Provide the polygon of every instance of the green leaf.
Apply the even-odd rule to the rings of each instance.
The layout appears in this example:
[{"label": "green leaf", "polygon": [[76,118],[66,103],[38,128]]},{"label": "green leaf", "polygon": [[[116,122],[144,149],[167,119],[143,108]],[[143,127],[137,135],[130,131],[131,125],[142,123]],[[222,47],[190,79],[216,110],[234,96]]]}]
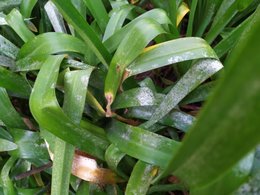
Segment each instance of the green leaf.
[{"label": "green leaf", "polygon": [[210,81],[212,82],[208,82],[200,86],[193,91],[184,98],[180,103],[180,104],[185,105],[185,104],[189,104],[193,103],[206,101],[207,99],[210,95],[212,91],[212,90],[216,85],[216,81]]},{"label": "green leaf", "polygon": [[17,149],[17,145],[16,144],[5,139],[1,139],[0,137],[0,152],[10,151],[13,150]]},{"label": "green leaf", "polygon": [[164,168],[172,154],[173,154],[179,149],[180,143],[170,139],[148,131],[141,128],[132,126],[113,120],[111,125],[108,127],[107,132],[108,139],[121,151],[131,156],[143,161],[151,164],[160,166],[160,167]]},{"label": "green leaf", "polygon": [[14,9],[6,16],[6,20],[7,22],[20,37],[24,42],[26,42],[34,38],[35,36],[27,27],[24,22],[23,16],[21,14],[17,9]]},{"label": "green leaf", "polygon": [[68,52],[72,52],[79,53],[85,55],[86,46],[85,45],[81,40],[73,36],[62,33],[50,32],[51,33],[46,33],[39,35],[30,41],[23,45],[18,54],[18,59],[24,58],[30,56],[38,56],[48,54],[64,53]]},{"label": "green leaf", "polygon": [[15,64],[15,61],[12,59],[8,57],[1,55],[0,56],[0,66],[11,68],[14,68]]},{"label": "green leaf", "polygon": [[15,63],[15,67],[13,67],[13,71],[18,72],[22,71],[26,72],[28,71],[39,70],[41,68],[42,64],[50,54],[48,53],[49,54],[36,55],[32,56],[28,56],[18,60]]},{"label": "green leaf", "polygon": [[125,156],[126,154],[122,152],[113,144],[111,144],[107,149],[105,154],[105,158],[107,165],[108,163],[109,168],[116,172],[117,173],[124,178],[127,178],[127,176],[123,173],[124,172],[120,170],[119,171],[118,166],[120,162]]},{"label": "green leaf", "polygon": [[127,16],[134,7],[135,6],[129,5],[124,5],[126,6],[122,6],[116,9],[112,10],[111,16],[106,27],[106,29],[103,38],[103,42],[107,40],[109,38],[122,27],[125,20]]},{"label": "green leaf", "polygon": [[248,25],[248,24],[251,20],[253,16],[253,15],[249,17],[238,26],[225,38],[218,43],[214,48],[215,51],[219,58],[220,58],[224,55],[235,46],[241,35]]},{"label": "green leaf", "polygon": [[0,67],[0,87],[3,87],[13,92],[22,97],[27,98],[29,97],[31,91],[31,87],[26,79],[22,76],[18,74],[12,72],[6,69],[7,68]]},{"label": "green leaf", "polygon": [[252,1],[252,0],[243,1],[235,0],[224,0],[221,5],[218,11],[215,16],[212,24],[210,29],[207,34],[205,38],[205,40],[211,44],[224,28],[238,12],[239,10],[244,9],[248,6],[249,6]]},{"label": "green leaf", "polygon": [[223,67],[221,63],[217,60],[213,59],[207,59],[205,60],[200,60],[191,67],[188,71],[174,86],[171,90],[165,97],[161,103],[155,111],[148,122],[146,122],[145,127],[150,127],[172,110],[173,108],[177,106],[179,102],[201,83],[217,72]]},{"label": "green leaf", "polygon": [[14,156],[25,159],[40,159],[38,160],[48,159],[49,157],[44,141],[40,136],[38,132],[34,132],[26,130],[11,128],[10,132],[13,138],[14,142],[18,147],[18,149],[13,151],[8,152],[13,156]]},{"label": "green leaf", "polygon": [[[89,78],[93,68],[89,68],[88,70],[67,72],[64,79],[65,81],[65,92],[63,110],[76,124],[79,124],[81,119],[85,103],[88,82],[87,78]],[[63,141],[56,137],[55,143],[52,178],[52,194],[69,194],[69,185],[72,165],[75,147]],[[86,81],[82,83],[81,78],[85,77]]]},{"label": "green leaf", "polygon": [[31,15],[31,13],[33,9],[37,2],[37,0],[22,0],[20,7],[21,14],[26,18],[29,18]]},{"label": "green leaf", "polygon": [[15,109],[12,104],[5,89],[0,87],[0,118],[4,123],[7,127],[20,128],[26,128],[26,127],[21,117]]},{"label": "green leaf", "polygon": [[[176,128],[185,132],[187,132],[195,121],[195,117],[192,116],[183,112],[177,110],[173,110],[163,118],[157,122],[163,125],[172,127]],[[152,107],[150,106],[146,107],[142,107],[130,108],[128,112],[127,111],[127,116],[133,118],[141,119],[145,120],[149,120],[154,112],[156,108],[155,106]]]},{"label": "green leaf", "polygon": [[110,53],[107,50],[101,42],[98,37],[94,32],[87,22],[85,20],[71,3],[70,1],[64,0],[53,0],[53,2],[61,13],[68,23],[72,25],[88,47],[90,47],[95,54],[98,58],[104,65],[108,65],[110,63],[111,57]]},{"label": "green leaf", "polygon": [[89,10],[95,19],[102,32],[104,32],[106,28],[107,24],[109,20],[109,18],[103,3],[102,0],[83,0]]},{"label": "green leaf", "polygon": [[90,186],[89,182],[81,181],[79,188],[78,186],[78,191],[77,189],[76,195],[84,195],[89,194],[90,188],[89,190]]},{"label": "green leaf", "polygon": [[[258,115],[260,94],[259,65],[260,57],[253,52],[259,50],[260,42],[259,36],[260,30],[260,10],[259,6],[254,16],[247,29],[241,37],[239,42],[230,55],[226,65],[227,67],[226,71],[214,93],[209,100],[195,125],[185,138],[182,146],[173,158],[167,168],[167,173],[174,171],[174,174],[179,177],[190,186],[195,186],[204,185],[219,177],[260,142],[260,138],[258,128],[260,124]],[[245,140],[251,140],[246,143]],[[240,146],[243,142],[243,147]]]},{"label": "green leaf", "polygon": [[204,58],[217,58],[217,57],[213,50],[203,39],[197,38],[191,37],[193,38],[182,38],[162,43],[151,46],[145,49],[138,58],[137,58],[127,67],[127,71],[130,76],[142,73],[151,70],[165,66],[171,64],[189,60]]},{"label": "green leaf", "polygon": [[190,2],[192,3],[191,4],[190,8],[191,6],[189,17],[187,31],[186,36],[192,36],[193,32],[194,18],[196,9],[198,2],[198,0],[194,0]]},{"label": "green leaf", "polygon": [[155,192],[159,193],[157,192],[162,192],[177,191],[185,191],[185,186],[183,184],[179,184],[180,183],[176,184],[169,184],[155,185],[151,186],[148,192],[148,194],[154,194]]},{"label": "green leaf", "polygon": [[193,189],[191,189],[191,195],[206,195],[210,194],[214,195],[223,194],[230,194],[235,190],[244,182],[247,180],[251,170],[253,164],[254,154],[255,153],[251,153],[248,155],[240,161],[233,167],[225,173],[218,179],[207,185],[200,188],[200,187]]},{"label": "green leaf", "polygon": [[237,6],[239,11],[242,11],[252,4],[253,0],[243,1],[245,0],[238,0],[237,2]]},{"label": "green leaf", "polygon": [[0,54],[4,55],[13,59],[16,59],[16,57],[18,53],[19,50],[14,44],[4,37],[0,35]]},{"label": "green leaf", "polygon": [[198,1],[198,5],[196,10],[195,25],[196,31],[195,36],[201,37],[209,24],[210,24],[211,21],[216,12],[223,1],[224,0],[201,0],[203,1]]},{"label": "green leaf", "polygon": [[170,24],[171,22],[168,17],[166,12],[164,10],[160,9],[153,9],[143,14],[136,18],[126,25],[121,29],[117,31],[114,35],[107,39],[104,43],[105,47],[111,52],[115,51],[118,47],[119,45],[122,41],[127,35],[132,28],[138,24],[136,23],[140,23],[141,20],[147,19],[151,19],[159,23],[160,24]]},{"label": "green leaf", "polygon": [[1,0],[0,5],[0,11],[1,11],[15,7],[19,6],[21,2],[21,0]]},{"label": "green leaf", "polygon": [[10,157],[3,167],[1,173],[1,183],[2,181],[3,190],[4,194],[10,195],[14,195],[17,194],[12,181],[9,176],[9,173],[10,171],[17,159],[16,157]]},{"label": "green leaf", "polygon": [[117,96],[115,101],[113,104],[112,108],[114,109],[127,108],[139,106],[148,106],[157,105],[161,100],[161,98],[157,97],[150,88],[146,87],[142,87],[140,88],[136,88],[126,91],[125,91]]},{"label": "green leaf", "polygon": [[[37,77],[36,81],[34,85],[34,89],[30,97],[30,109],[34,117],[40,125],[43,128],[49,131],[58,137],[71,144],[78,147],[83,150],[92,155],[103,160],[104,156],[105,149],[108,145],[107,141],[101,138],[96,136],[92,133],[90,131],[94,129],[94,132],[96,127],[90,123],[86,121],[88,129],[87,130],[82,128],[78,125],[73,122],[62,110],[59,105],[55,96],[55,85],[57,80],[59,68],[60,64],[64,57],[65,56],[49,56],[46,60],[41,69]],[[86,84],[88,78],[84,76],[80,78],[82,82]]]},{"label": "green leaf", "polygon": [[157,173],[158,168],[157,168],[154,166],[141,161],[138,161],[135,166],[131,174],[129,181],[128,181],[125,193],[126,195],[145,194],[146,194],[152,181],[154,177]]},{"label": "green leaf", "polygon": [[254,158],[253,167],[252,167],[250,175],[247,181],[236,190],[233,194],[236,195],[249,195],[253,193],[257,193],[256,194],[260,192],[260,188],[259,184],[260,178],[260,147],[258,146],[256,150]]},{"label": "green leaf", "polygon": [[143,19],[138,22],[129,32],[128,34],[119,46],[111,62],[108,73],[106,77],[105,84],[105,96],[107,100],[108,104],[107,103],[108,114],[109,116],[109,110],[112,103],[114,99],[119,86],[122,79],[125,68],[136,58],[150,41],[158,35],[164,33],[164,31],[158,23],[150,19]]}]

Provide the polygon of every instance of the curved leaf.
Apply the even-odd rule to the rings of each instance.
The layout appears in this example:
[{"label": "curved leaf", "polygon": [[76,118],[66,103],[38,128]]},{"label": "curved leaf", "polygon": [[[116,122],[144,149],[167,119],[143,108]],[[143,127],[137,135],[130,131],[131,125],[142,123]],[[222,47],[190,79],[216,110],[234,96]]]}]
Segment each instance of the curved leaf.
[{"label": "curved leaf", "polygon": [[113,52],[118,46],[125,37],[133,27],[134,26],[136,26],[141,20],[150,19],[151,19],[159,23],[160,24],[170,24],[171,22],[168,17],[166,12],[164,10],[160,9],[153,9],[141,15],[133,20],[128,24],[123,27],[123,28],[119,30],[112,36],[104,42],[105,47],[111,52]]},{"label": "curved leaf", "polygon": [[10,157],[7,161],[3,167],[1,171],[1,181],[3,186],[3,190],[4,194],[13,195],[17,194],[12,181],[9,176],[9,173],[10,171],[17,159],[16,157]]},{"label": "curved leaf", "polygon": [[157,173],[158,168],[152,165],[150,165],[141,161],[138,161],[135,166],[131,174],[129,181],[128,181],[125,193],[126,195],[145,194],[146,194],[151,183],[154,177]]},{"label": "curved leaf", "polygon": [[127,68],[127,74],[130,76],[142,73],[151,70],[165,66],[171,64],[189,60],[204,58],[218,58],[213,50],[204,40],[200,38],[196,38],[192,37],[193,38],[182,38],[162,43],[151,46],[145,49],[140,56],[133,61]]},{"label": "curved leaf", "polygon": [[[64,98],[63,109],[66,115],[76,124],[80,123],[85,103],[89,77],[94,68],[88,68],[87,70],[73,71],[66,72],[64,78],[64,94],[65,92]],[[52,193],[57,194],[69,194],[69,186],[71,171],[72,166],[75,147],[56,137],[55,144],[53,161],[52,182]],[[85,78],[84,82],[80,79]]]},{"label": "curved leaf", "polygon": [[114,103],[113,104],[112,108],[114,109],[127,108],[139,106],[148,106],[157,105],[161,100],[161,98],[157,97],[150,88],[146,87],[142,87],[140,88],[136,88],[126,91],[125,91],[117,96]]},{"label": "curved leaf", "polygon": [[90,26],[85,20],[82,16],[72,4],[70,1],[64,0],[53,0],[52,2],[56,5],[58,9],[66,20],[73,26],[80,36],[84,41],[88,47],[90,47],[95,54],[98,58],[104,65],[108,65],[110,63],[111,57],[110,53],[107,50],[101,42]]},{"label": "curved leaf", "polygon": [[[31,95],[30,100],[30,108],[33,115],[41,127],[49,131],[58,137],[73,145],[78,147],[90,154],[103,160],[104,156],[105,149],[108,145],[107,141],[97,137],[88,131],[80,127],[71,121],[60,108],[55,95],[55,86],[57,79],[60,64],[64,56],[49,56],[46,60],[41,69],[34,85],[34,89]],[[85,83],[85,77],[81,77],[81,81]],[[94,125],[90,126],[95,129]]]},{"label": "curved leaf", "polygon": [[30,56],[38,56],[48,54],[64,53],[68,52],[72,52],[79,53],[85,55],[86,55],[86,47],[84,43],[79,39],[70,35],[68,35],[63,33],[49,32],[51,33],[46,33],[39,35],[30,41],[23,45],[18,54],[18,59],[24,58]]},{"label": "curved leaf", "polygon": [[137,57],[148,43],[158,35],[164,33],[164,31],[158,23],[152,20],[145,19],[139,21],[129,32],[128,34],[119,46],[111,62],[105,82],[105,96],[107,100],[108,104],[107,105],[108,115],[110,115],[110,106],[114,100],[117,91],[123,76],[124,71],[127,66]]},{"label": "curved leaf", "polygon": [[26,18],[29,18],[31,15],[31,13],[33,9],[37,2],[37,0],[22,0],[20,7],[21,14]]},{"label": "curved leaf", "polygon": [[170,139],[151,132],[145,130],[139,127],[130,126],[120,122],[113,120],[112,124],[111,124],[107,130],[108,132],[107,136],[110,141],[123,152],[131,156],[151,164],[157,165],[163,168],[167,165],[167,162],[169,162],[169,158],[179,149],[180,143]]},{"label": "curved leaf", "polygon": [[13,9],[6,17],[6,21],[21,38],[24,42],[26,42],[34,38],[35,36],[27,27],[24,22],[23,18],[21,14],[17,9]]}]

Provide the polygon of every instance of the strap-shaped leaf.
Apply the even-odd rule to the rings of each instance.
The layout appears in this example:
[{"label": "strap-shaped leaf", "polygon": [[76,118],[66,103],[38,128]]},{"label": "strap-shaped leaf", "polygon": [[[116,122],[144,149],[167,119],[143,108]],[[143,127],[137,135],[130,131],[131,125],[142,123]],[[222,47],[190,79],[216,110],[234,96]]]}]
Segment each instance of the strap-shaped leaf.
[{"label": "strap-shaped leaf", "polygon": [[106,28],[107,24],[109,20],[109,18],[106,10],[102,1],[103,0],[83,0],[89,10],[95,19],[102,32],[104,32]]},{"label": "strap-shaped leaf", "polygon": [[1,171],[1,182],[3,186],[3,190],[4,194],[12,195],[17,194],[16,189],[15,191],[14,185],[12,181],[9,176],[10,171],[11,169],[14,165],[17,159],[16,157],[10,157],[4,165]]},{"label": "strap-shaped leaf", "polygon": [[18,74],[14,73],[7,69],[2,67],[0,67],[0,87],[3,87],[12,92],[17,94],[19,96],[24,98],[28,98],[30,94],[31,90],[31,87],[26,79],[22,76]]},{"label": "strap-shaped leaf", "polygon": [[12,70],[16,72],[24,71],[25,72],[27,71],[38,70],[40,69],[43,63],[50,54],[48,53],[49,54],[36,55],[32,56],[28,56],[18,60],[15,63],[15,65]]},{"label": "strap-shaped leaf", "polygon": [[26,127],[21,117],[15,109],[12,104],[5,89],[1,87],[0,88],[0,119],[7,127],[20,128],[26,128]]},{"label": "strap-shaped leaf", "polygon": [[49,33],[45,33],[40,35],[23,45],[18,54],[18,59],[24,58],[30,56],[38,56],[48,54],[62,53],[71,52],[79,53],[85,55],[86,46],[85,45],[81,40],[73,36],[62,33],[51,32]]},{"label": "strap-shaped leaf", "polygon": [[156,105],[161,101],[161,97],[157,97],[150,88],[146,87],[142,87],[140,88],[135,88],[124,92],[118,95],[112,107],[114,109],[127,108],[139,106],[151,106]]},{"label": "strap-shaped leaf", "polygon": [[37,2],[37,0],[22,0],[20,7],[21,13],[25,18],[29,18],[31,15],[31,13],[33,9]]},{"label": "strap-shaped leaf", "polygon": [[175,153],[178,149],[180,145],[180,143],[170,139],[148,131],[141,128],[132,126],[113,120],[111,124],[107,130],[108,132],[107,136],[110,141],[123,152],[131,156],[151,164],[157,165],[164,168],[167,164],[171,155]]},{"label": "strap-shaped leaf", "polygon": [[157,173],[158,169],[156,166],[147,164],[147,163],[140,161],[138,161],[135,165],[135,166],[131,174],[131,176],[127,184],[126,190],[125,193],[126,195],[141,194],[146,194],[153,179]]},{"label": "strap-shaped leaf", "polygon": [[200,60],[191,67],[188,71],[174,86],[171,90],[165,97],[161,103],[155,111],[148,122],[146,122],[145,127],[149,127],[156,123],[156,122],[162,118],[168,113],[188,94],[200,84],[214,74],[220,70],[223,66],[220,61],[213,59],[208,59],[204,60]]},{"label": "strap-shaped leaf", "polygon": [[198,3],[195,20],[195,25],[196,31],[195,36],[201,37],[209,24],[212,20],[212,19],[219,7],[223,1],[224,0],[209,0],[205,1],[199,1]]},{"label": "strap-shaped leaf", "polygon": [[[81,119],[85,103],[86,96],[88,83],[89,78],[93,68],[89,68],[86,70],[72,71],[65,73],[64,80],[64,98],[63,109],[66,114],[75,124],[79,124]],[[55,141],[55,145],[53,161],[52,184],[52,193],[57,194],[69,194],[69,185],[74,153],[75,147],[68,143],[56,137]],[[80,81],[84,76],[85,82]]]},{"label": "strap-shaped leaf", "polygon": [[111,144],[107,149],[105,155],[106,163],[108,164],[109,168],[116,172],[117,173],[124,178],[128,178],[127,177],[123,172],[124,171],[119,170],[118,167],[118,166],[120,162],[125,156],[126,154],[122,152],[113,144]]},{"label": "strap-shaped leaf", "polygon": [[[195,117],[185,113],[178,110],[173,110],[163,118],[162,119],[158,121],[158,123],[163,125],[173,127],[183,131],[186,132],[188,131],[195,121]],[[146,120],[149,120],[154,112],[156,108],[155,106],[151,107],[152,106],[148,106],[146,107],[142,107],[130,108],[128,112],[127,111],[127,116],[129,117]]]},{"label": "strap-shaped leaf", "polygon": [[104,42],[105,47],[111,52],[112,52],[116,50],[118,46],[129,32],[133,27],[134,26],[136,26],[139,21],[146,19],[151,19],[159,23],[160,24],[170,24],[171,22],[168,17],[166,12],[164,10],[160,9],[153,9],[141,15],[133,20],[128,24],[123,27],[123,28],[119,30],[112,36]]},{"label": "strap-shaped leaf", "polygon": [[121,28],[127,16],[134,7],[133,5],[124,5],[126,6],[122,6],[114,10],[112,10],[111,16],[106,27],[106,29],[103,38],[103,42],[105,41],[112,36],[115,32]]},{"label": "strap-shaped leaf", "polygon": [[19,49],[11,42],[7,39],[1,35],[0,36],[0,54],[4,55],[13,59],[16,59],[16,57],[18,53]]},{"label": "strap-shaped leaf", "polygon": [[6,9],[16,7],[20,5],[21,4],[21,0],[2,0],[0,3],[0,11],[2,11]]},{"label": "strap-shaped leaf", "polygon": [[245,9],[246,7],[250,5],[253,0],[242,1],[236,0],[224,0],[221,5],[215,17],[212,25],[205,38],[206,41],[211,44],[219,34],[230,21],[235,15],[238,11]]},{"label": "strap-shaped leaf", "polygon": [[190,11],[187,30],[186,36],[192,36],[193,32],[194,18],[196,10],[197,4],[198,4],[198,0],[193,0],[191,3],[190,7]]},{"label": "strap-shaped leaf", "polygon": [[0,66],[11,68],[14,68],[15,66],[15,61],[12,59],[8,57],[1,55],[0,56]]},{"label": "strap-shaped leaf", "polygon": [[149,19],[143,19],[138,22],[129,32],[128,34],[119,46],[111,62],[105,82],[105,96],[107,100],[107,105],[108,115],[110,115],[110,106],[114,100],[115,96],[120,84],[124,72],[126,67],[136,58],[147,45],[150,41],[154,39],[158,35],[164,33],[164,31],[159,24],[153,20]]},{"label": "strap-shaped leaf", "polygon": [[185,97],[180,103],[181,105],[194,103],[199,102],[201,102],[206,101],[210,94],[211,94],[212,90],[216,85],[216,81],[210,81],[212,82],[208,82],[198,87]]},{"label": "strap-shaped leaf", "polygon": [[103,64],[107,65],[110,63],[111,57],[110,53],[107,50],[101,42],[90,26],[85,20],[82,16],[72,4],[70,1],[64,0],[53,0],[53,3],[56,5],[60,12],[67,21],[68,23],[72,25],[77,32],[84,41],[86,44],[88,48],[89,46],[98,58]]},{"label": "strap-shaped leaf", "polygon": [[[259,127],[260,123],[259,118],[260,105],[258,100],[260,99],[260,79],[259,75],[260,69],[259,63],[260,59],[260,55],[255,55],[254,52],[260,50],[260,41],[259,37],[260,29],[260,7],[258,7],[256,12],[246,31],[242,35],[239,42],[231,54],[227,63],[227,67],[226,71],[214,93],[209,100],[200,116],[198,121],[194,127],[186,137],[182,146],[167,168],[168,173],[174,171],[174,173],[191,186],[204,185],[219,177],[224,172],[230,168],[240,159],[256,146],[260,141]],[[246,142],[243,140],[251,140]],[[244,110],[241,112],[241,107]]]},{"label": "strap-shaped leaf", "polygon": [[200,38],[196,38],[192,37],[193,38],[182,38],[162,43],[154,45],[144,49],[141,55],[137,58],[127,67],[127,71],[130,76],[142,73],[151,70],[165,66],[171,64],[189,60],[204,58],[218,58],[213,50],[204,40]]},{"label": "strap-shaped leaf", "polygon": [[177,27],[183,19],[187,13],[189,13],[190,10],[188,6],[185,2],[182,2],[178,9],[177,10],[177,16],[176,21]]},{"label": "strap-shaped leaf", "polygon": [[55,5],[50,1],[49,1],[45,4],[44,8],[54,29],[55,32],[61,32],[65,33],[67,32],[63,19],[62,15],[61,15]]},{"label": "strap-shaped leaf", "polygon": [[35,36],[27,27],[24,22],[23,16],[21,14],[17,9],[13,9],[6,17],[6,21],[21,38],[24,42],[26,42],[34,38]]},{"label": "strap-shaped leaf", "polygon": [[253,16],[253,15],[249,17],[238,26],[225,38],[218,43],[214,48],[214,50],[220,59],[223,56],[230,50],[234,47],[238,40],[241,35],[248,25]]},{"label": "strap-shaped leaf", "polygon": [[[102,139],[83,129],[70,120],[65,114],[60,107],[55,96],[55,86],[57,79],[60,64],[64,56],[51,56],[47,58],[40,71],[35,82],[33,91],[30,98],[30,108],[33,115],[41,127],[49,131],[58,137],[73,145],[78,147],[90,154],[103,160],[104,156],[105,149],[108,145],[107,141]],[[87,81],[84,75],[80,80],[84,83]],[[90,125],[94,128],[96,126]]]}]

